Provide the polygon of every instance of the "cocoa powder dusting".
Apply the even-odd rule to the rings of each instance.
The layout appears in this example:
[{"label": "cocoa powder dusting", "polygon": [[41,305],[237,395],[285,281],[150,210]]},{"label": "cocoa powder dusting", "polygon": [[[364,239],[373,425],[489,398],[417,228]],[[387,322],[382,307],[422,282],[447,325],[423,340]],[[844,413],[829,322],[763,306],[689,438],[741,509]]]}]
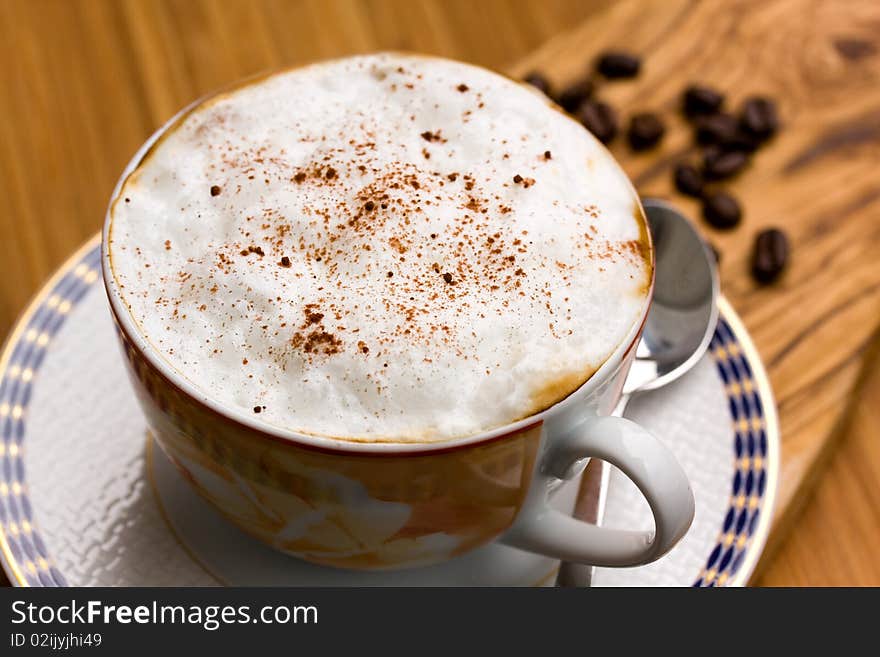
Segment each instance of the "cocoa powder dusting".
[{"label": "cocoa powder dusting", "polygon": [[[208,253],[187,264],[210,264],[209,276],[189,282],[187,268],[159,282],[195,299],[198,285],[211,293],[211,311],[217,313],[224,327],[245,326],[246,354],[255,362],[268,356],[281,370],[325,359],[344,352],[362,354],[377,380],[400,345],[417,345],[435,357],[435,350],[451,351],[464,360],[479,357],[461,350],[461,338],[474,332],[474,316],[507,318],[514,298],[523,298],[554,320],[549,325],[552,335],[568,329],[569,300],[553,299],[553,292],[569,288],[575,280],[568,262],[549,260],[535,264],[533,239],[516,224],[526,194],[509,183],[526,190],[537,183],[533,175],[554,169],[542,163],[553,159],[551,151],[520,144],[531,135],[509,136],[511,143],[495,143],[485,159],[466,166],[449,155],[471,147],[457,138],[463,113],[477,115],[484,107],[480,92],[463,83],[446,87],[446,94],[465,109],[455,109],[454,119],[418,133],[424,125],[406,123],[411,161],[387,157],[394,143],[381,133],[374,118],[351,107],[351,125],[345,133],[308,134],[308,155],[300,161],[264,145],[245,145],[233,134],[217,148],[217,165],[210,172],[220,184],[210,186],[210,195],[233,199],[242,189],[252,195],[235,237],[211,246]],[[597,262],[646,257],[641,241],[607,242],[597,238],[601,212],[594,206],[578,207],[577,249]],[[228,278],[238,271],[259,272],[264,279],[244,293],[232,293]],[[205,311],[208,306],[188,303],[170,313],[169,322],[178,320],[187,309]],[[552,268],[554,289],[544,289],[534,282]],[[296,208],[271,192],[295,190]],[[403,95],[420,83],[415,77],[395,92]],[[159,297],[157,307],[182,303]],[[253,344],[269,345],[262,354]],[[259,414],[265,407],[258,403],[252,411]],[[175,240],[175,252],[184,244]]]}]

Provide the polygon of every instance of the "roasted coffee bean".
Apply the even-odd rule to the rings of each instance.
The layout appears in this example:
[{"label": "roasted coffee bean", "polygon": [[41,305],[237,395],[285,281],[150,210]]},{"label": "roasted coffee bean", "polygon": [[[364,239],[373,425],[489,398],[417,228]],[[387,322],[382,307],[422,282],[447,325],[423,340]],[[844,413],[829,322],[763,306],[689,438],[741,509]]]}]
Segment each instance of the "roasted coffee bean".
[{"label": "roasted coffee bean", "polygon": [[786,235],[779,229],[772,228],[763,231],[758,234],[755,241],[752,263],[752,274],[759,283],[770,283],[777,279],[785,268],[789,257],[789,243]]},{"label": "roasted coffee bean", "polygon": [[765,97],[751,97],[744,102],[740,118],[740,124],[747,133],[763,141],[774,135],[779,126],[779,122],[775,102]]},{"label": "roasted coffee bean", "polygon": [[695,124],[695,134],[697,142],[704,145],[711,144],[723,144],[731,140],[736,136],[738,129],[738,121],[733,115],[725,113],[720,113],[712,115],[699,117]]},{"label": "roasted coffee bean", "polygon": [[581,123],[600,141],[604,144],[610,143],[618,133],[618,122],[616,112],[611,106],[604,102],[596,100],[588,100],[582,104],[578,111],[578,117]]},{"label": "roasted coffee bean", "polygon": [[641,113],[633,116],[631,119],[627,136],[631,147],[635,150],[644,150],[655,146],[662,138],[665,132],[665,127],[663,123],[657,115],[652,113]]},{"label": "roasted coffee bean", "polygon": [[634,77],[639,73],[641,62],[639,57],[630,53],[621,51],[609,51],[601,55],[597,62],[597,69],[604,76],[609,79]]},{"label": "roasted coffee bean", "polygon": [[708,87],[697,85],[691,85],[685,90],[683,98],[683,108],[686,115],[690,117],[713,114],[719,111],[724,101],[724,95]]},{"label": "roasted coffee bean", "polygon": [[678,163],[674,170],[674,179],[675,187],[683,194],[699,198],[702,194],[703,190],[703,179],[701,174],[696,167],[685,163]]},{"label": "roasted coffee bean", "polygon": [[749,156],[745,153],[741,151],[728,151],[716,148],[711,148],[706,151],[704,158],[704,164],[703,175],[708,180],[721,180],[729,178],[737,174],[748,164]]},{"label": "roasted coffee bean", "polygon": [[719,144],[712,144],[702,148],[702,171],[705,179],[705,172],[707,167],[707,163],[713,162],[724,154],[725,150]]},{"label": "roasted coffee bean", "polygon": [[576,82],[565,89],[559,96],[557,100],[558,104],[569,113],[575,113],[584,101],[591,97],[594,87],[592,80],[588,79],[584,79]]},{"label": "roasted coffee bean", "polygon": [[703,216],[710,225],[720,229],[729,229],[734,227],[740,223],[742,216],[742,212],[739,202],[733,197],[727,193],[718,191],[704,197],[703,202]]},{"label": "roasted coffee bean", "polygon": [[742,127],[738,127],[736,131],[733,135],[722,142],[722,146],[727,150],[734,150],[751,153],[757,150],[761,145],[761,141],[748,133]]},{"label": "roasted coffee bean", "polygon": [[541,72],[533,71],[524,77],[523,81],[539,90],[548,96],[552,96],[552,88],[550,82]]}]

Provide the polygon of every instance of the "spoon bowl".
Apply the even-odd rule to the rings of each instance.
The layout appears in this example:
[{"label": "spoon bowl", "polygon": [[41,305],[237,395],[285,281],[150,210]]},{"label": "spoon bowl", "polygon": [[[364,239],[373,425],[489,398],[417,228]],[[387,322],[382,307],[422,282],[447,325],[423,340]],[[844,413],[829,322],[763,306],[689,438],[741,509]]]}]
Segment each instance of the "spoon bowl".
[{"label": "spoon bowl", "polygon": [[693,367],[702,356],[711,340],[717,320],[718,309],[716,301],[719,294],[719,282],[714,259],[711,250],[690,222],[671,205],[656,199],[644,199],[643,204],[653,240],[656,260],[654,296],[637,353],[624,387],[624,395],[660,388],[678,378]]}]

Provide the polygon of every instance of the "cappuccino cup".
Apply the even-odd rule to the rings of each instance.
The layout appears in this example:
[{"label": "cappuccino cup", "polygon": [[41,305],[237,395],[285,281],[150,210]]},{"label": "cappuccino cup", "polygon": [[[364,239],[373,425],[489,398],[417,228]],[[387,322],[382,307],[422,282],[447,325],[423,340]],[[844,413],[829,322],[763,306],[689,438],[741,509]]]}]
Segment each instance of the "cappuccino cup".
[{"label": "cappuccino cup", "polygon": [[[613,416],[648,313],[654,281],[654,254],[643,208],[625,174],[598,141],[536,91],[483,69],[443,59],[394,53],[354,57],[287,70],[249,80],[189,105],[153,135],[133,158],[113,192],[104,227],[102,263],[105,286],[132,383],[158,444],[194,488],[239,528],[278,549],[316,564],[361,570],[412,567],[448,560],[495,541],[555,559],[605,566],[634,566],[656,560],[674,546],[691,525],[695,505],[687,478],[671,453],[643,427]],[[648,500],[656,524],[651,532],[603,528],[579,521],[550,503],[562,482],[577,477],[591,456],[613,463],[631,478]]]}]

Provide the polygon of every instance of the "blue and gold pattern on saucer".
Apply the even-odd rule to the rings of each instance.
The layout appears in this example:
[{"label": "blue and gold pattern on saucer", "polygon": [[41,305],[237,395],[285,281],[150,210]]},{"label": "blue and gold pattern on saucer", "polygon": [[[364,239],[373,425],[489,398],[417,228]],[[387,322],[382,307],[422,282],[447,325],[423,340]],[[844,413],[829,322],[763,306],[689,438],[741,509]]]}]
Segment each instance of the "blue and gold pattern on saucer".
[{"label": "blue and gold pattern on saucer", "polygon": [[[750,549],[754,540],[764,541],[769,520],[769,509],[765,499],[768,491],[769,430],[776,432],[775,408],[765,409],[761,398],[770,399],[765,379],[757,381],[749,360],[754,351],[750,344],[746,348],[731,326],[731,314],[725,301],[722,307],[717,327],[709,348],[726,389],[734,433],[733,453],[735,460],[730,502],[717,542],[693,586],[698,587],[725,586],[736,577],[748,555],[761,552]],[[750,575],[755,563],[751,563],[746,570]],[[778,454],[773,454],[773,464],[778,463]],[[779,440],[773,440],[774,449]],[[775,485],[770,487],[775,493]]]},{"label": "blue and gold pattern on saucer", "polygon": [[[21,586],[66,586],[65,577],[55,566],[35,520],[29,495],[23,453],[27,446],[27,423],[33,383],[54,337],[73,308],[94,285],[100,285],[100,240],[97,235],[67,261],[36,297],[10,335],[0,357],[0,560],[12,583]],[[743,586],[752,572],[768,532],[779,467],[779,433],[772,396],[761,362],[741,322],[725,300],[721,299],[719,324],[710,347],[728,401],[733,438],[730,454],[734,462],[728,510],[720,521],[717,541],[706,550],[703,568],[690,579],[693,586]]]},{"label": "blue and gold pattern on saucer", "polygon": [[34,521],[32,507],[29,500],[23,456],[27,414],[32,382],[39,370],[50,342],[73,307],[100,277],[100,241],[94,238],[69,259],[41,291],[20,319],[7,341],[0,357],[0,492],[0,546],[6,571],[13,583],[23,586],[63,586],[67,584],[63,576],[54,566]]}]

